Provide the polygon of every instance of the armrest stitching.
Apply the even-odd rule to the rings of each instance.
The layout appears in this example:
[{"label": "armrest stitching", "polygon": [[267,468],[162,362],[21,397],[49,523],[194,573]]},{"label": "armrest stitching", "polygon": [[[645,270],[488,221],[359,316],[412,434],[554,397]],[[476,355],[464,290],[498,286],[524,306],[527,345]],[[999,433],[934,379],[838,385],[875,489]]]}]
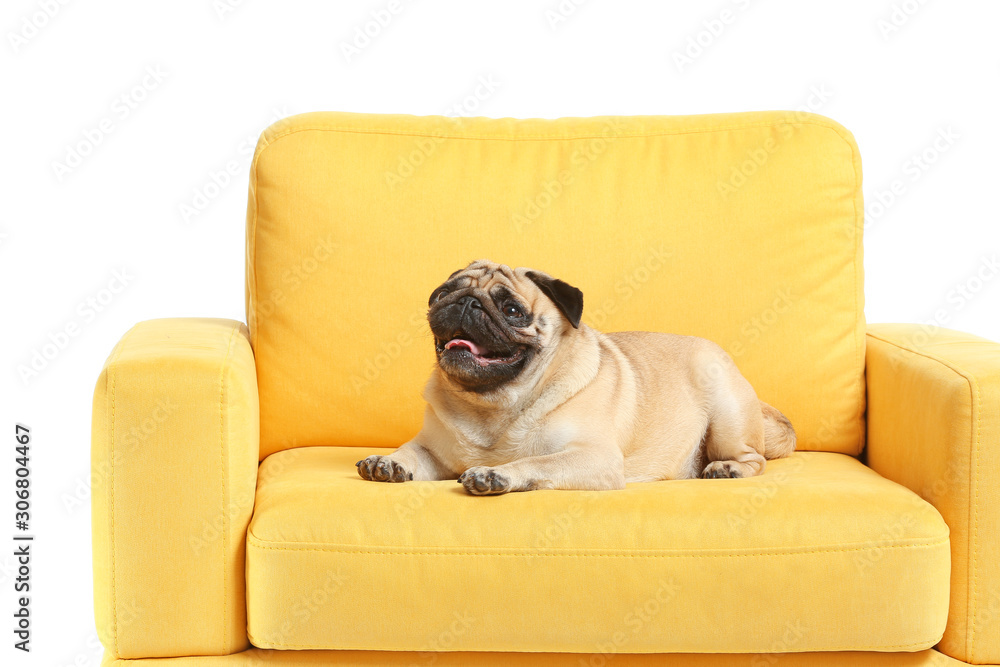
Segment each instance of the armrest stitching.
[{"label": "armrest stitching", "polygon": [[867,331],[867,336],[874,338],[894,347],[928,359],[937,362],[958,374],[969,382],[971,388],[975,383],[972,374],[958,367],[952,363],[935,355],[915,349],[891,340],[885,338],[877,334]]},{"label": "armrest stitching", "polygon": [[937,356],[911,348],[868,331],[867,335],[886,344],[936,362],[955,372],[968,383],[975,422],[975,431],[970,426],[970,449],[969,530],[970,540],[969,549],[971,560],[967,587],[966,650],[970,663],[974,662],[975,617],[977,605],[978,585],[977,553],[976,548],[978,541],[978,505],[979,449],[981,433],[981,394],[979,386],[972,374]]},{"label": "armrest stitching", "polygon": [[973,522],[972,541],[970,548],[972,563],[971,592],[968,609],[968,651],[970,664],[975,662],[975,646],[976,612],[978,604],[978,576],[977,557],[979,514],[978,491],[978,485],[980,461],[979,451],[981,440],[981,391],[978,383],[975,383],[976,400],[972,405],[976,421],[976,429],[973,448],[971,446],[971,453],[975,460],[973,471],[970,489],[971,504],[970,515]]},{"label": "armrest stitching", "polygon": [[106,379],[106,386],[110,383],[111,411],[109,429],[110,460],[109,473],[110,509],[109,513],[110,521],[110,532],[111,594],[112,602],[111,619],[111,630],[114,653],[116,657],[120,655],[118,642],[117,621],[116,578],[115,517],[114,485],[115,453],[116,384],[117,376],[115,366],[125,347],[126,341],[139,325],[136,325],[126,332],[119,343],[119,347],[108,365],[108,373]]},{"label": "armrest stitching", "polygon": [[229,643],[228,622],[228,596],[229,590],[227,557],[228,553],[228,517],[227,486],[226,443],[224,422],[225,408],[225,376],[228,360],[231,353],[234,339],[240,325],[235,325],[228,340],[226,353],[223,359],[220,371],[220,447],[222,504],[223,576],[224,585],[223,592],[224,611],[222,628],[223,638],[222,643],[226,648],[226,654],[230,653],[231,647]]}]

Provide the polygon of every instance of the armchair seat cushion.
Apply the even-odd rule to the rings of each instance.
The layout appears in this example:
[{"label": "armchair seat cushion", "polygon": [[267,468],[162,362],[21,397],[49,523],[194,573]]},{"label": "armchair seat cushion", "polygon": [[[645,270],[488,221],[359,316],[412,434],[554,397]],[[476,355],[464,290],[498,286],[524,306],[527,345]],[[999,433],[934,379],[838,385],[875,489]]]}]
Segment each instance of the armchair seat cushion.
[{"label": "armchair seat cushion", "polygon": [[950,567],[949,530],[936,509],[905,488],[885,479],[849,455],[808,451],[769,463],[764,475],[749,479],[689,480],[634,484],[619,492],[538,491],[491,497],[469,497],[456,482],[374,483],[358,478],[354,461],[381,450],[350,447],[293,448],[267,457],[260,467],[255,509],[247,541],[248,630],[252,643],[262,648],[588,652],[604,654],[653,652],[914,651],[931,647],[943,636],[948,608]]}]

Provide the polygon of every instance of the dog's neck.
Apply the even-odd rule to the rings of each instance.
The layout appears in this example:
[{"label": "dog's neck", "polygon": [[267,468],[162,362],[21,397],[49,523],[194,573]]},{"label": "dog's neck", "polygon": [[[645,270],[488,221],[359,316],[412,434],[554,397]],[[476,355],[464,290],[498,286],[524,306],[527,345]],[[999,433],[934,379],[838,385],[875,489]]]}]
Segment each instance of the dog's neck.
[{"label": "dog's neck", "polygon": [[579,329],[571,332],[563,344],[554,346],[554,352],[549,363],[540,366],[530,390],[526,391],[521,404],[522,408],[546,414],[586,387],[597,375],[600,362],[598,332],[581,323]]}]

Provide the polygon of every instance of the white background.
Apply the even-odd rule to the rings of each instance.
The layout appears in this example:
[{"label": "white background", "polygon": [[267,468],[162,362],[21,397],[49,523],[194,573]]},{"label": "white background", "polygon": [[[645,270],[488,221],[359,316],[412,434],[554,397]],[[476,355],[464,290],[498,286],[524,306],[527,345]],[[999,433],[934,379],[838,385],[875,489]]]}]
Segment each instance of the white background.
[{"label": "white background", "polygon": [[[1000,340],[1000,283],[989,263],[1000,250],[997,219],[998,97],[1000,2],[908,0],[646,2],[611,0],[485,3],[402,0],[386,26],[348,58],[344,51],[376,11],[384,18],[391,2],[216,0],[150,3],[4,0],[0,16],[0,80],[2,124],[0,254],[3,359],[0,433],[4,444],[0,539],[9,544],[13,520],[13,432],[15,420],[33,427],[34,532],[38,537],[33,568],[34,650],[28,659],[12,648],[12,549],[0,545],[1,655],[32,665],[96,665],[99,658],[93,631],[88,473],[91,395],[100,367],[119,336],[139,319],[169,316],[243,317],[243,239],[248,163],[257,133],[278,116],[312,110],[544,117],[614,114],[675,114],[806,108],[834,118],[853,131],[863,155],[869,229],[864,243],[868,321],[930,321]],[[37,375],[24,380],[17,370],[69,325],[78,329]],[[214,188],[212,175],[232,161],[236,175]],[[876,202],[895,182],[898,195],[882,208]],[[88,154],[72,164],[71,152]],[[691,62],[677,63],[687,49]]]}]

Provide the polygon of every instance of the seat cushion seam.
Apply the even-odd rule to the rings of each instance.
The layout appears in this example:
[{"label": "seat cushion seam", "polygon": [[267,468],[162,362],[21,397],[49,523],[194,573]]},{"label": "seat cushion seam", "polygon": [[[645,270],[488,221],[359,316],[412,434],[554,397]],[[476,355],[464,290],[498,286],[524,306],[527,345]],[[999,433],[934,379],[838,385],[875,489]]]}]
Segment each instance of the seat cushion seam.
[{"label": "seat cushion seam", "polygon": [[[934,645],[935,640],[896,645],[856,646],[849,646],[834,648],[825,647],[813,649],[807,652],[863,651],[868,650],[875,651],[889,649],[900,649],[929,648]],[[278,649],[282,648],[303,649],[370,651],[370,648],[359,648],[339,647],[335,649],[330,649],[328,645],[320,645],[285,643],[281,642],[277,643],[260,640],[255,640],[248,632],[248,637],[254,646],[264,649]],[[637,653],[628,655],[657,655],[653,653]],[[736,655],[749,655],[749,652]]]},{"label": "seat cushion seam", "polygon": [[247,547],[279,551],[302,551],[328,553],[339,553],[365,555],[400,555],[404,556],[417,555],[510,557],[559,557],[658,558],[662,557],[693,558],[808,555],[823,553],[848,553],[881,549],[909,548],[913,549],[938,547],[949,543],[950,539],[946,537],[933,542],[921,543],[907,543],[884,545],[872,545],[841,549],[820,549],[804,551],[765,551],[746,553],[672,553],[668,552],[646,553],[625,552],[615,553],[596,553],[525,551],[497,552],[493,551],[474,552],[470,551],[427,551],[409,550],[405,547],[396,547],[400,551],[376,551],[361,549],[346,549],[333,547],[303,546],[292,546],[285,544],[274,546],[267,544],[251,535]]}]

